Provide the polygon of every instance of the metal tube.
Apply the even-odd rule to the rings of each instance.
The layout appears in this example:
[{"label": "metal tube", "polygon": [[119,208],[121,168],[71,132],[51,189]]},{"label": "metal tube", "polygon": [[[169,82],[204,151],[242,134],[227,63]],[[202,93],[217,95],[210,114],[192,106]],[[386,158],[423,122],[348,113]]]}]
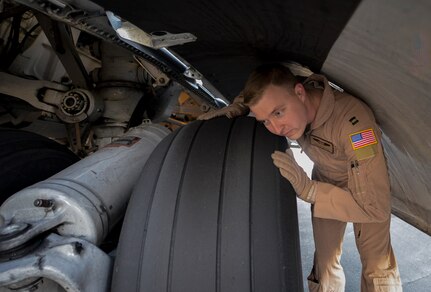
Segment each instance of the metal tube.
[{"label": "metal tube", "polygon": [[8,224],[26,223],[32,226],[9,240],[2,240],[0,250],[9,249],[25,243],[36,235],[55,227],[61,235],[83,238],[98,245],[108,233],[111,228],[119,221],[124,213],[133,188],[141,173],[143,166],[155,147],[169,132],[165,127],[157,125],[144,125],[132,129],[119,139],[86,158],[80,161],[48,179],[27,188],[10,197],[0,208],[0,215],[4,220],[4,224],[0,229],[0,234],[7,237]]}]

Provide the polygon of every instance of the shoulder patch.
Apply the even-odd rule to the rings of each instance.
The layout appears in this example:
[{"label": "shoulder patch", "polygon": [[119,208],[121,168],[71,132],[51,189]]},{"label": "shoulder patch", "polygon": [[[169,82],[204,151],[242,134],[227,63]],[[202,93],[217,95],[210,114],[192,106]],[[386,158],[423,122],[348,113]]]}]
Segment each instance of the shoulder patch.
[{"label": "shoulder patch", "polygon": [[351,144],[354,151],[368,146],[373,145],[378,143],[374,133],[373,129],[369,129],[363,130],[349,135]]},{"label": "shoulder patch", "polygon": [[355,150],[354,151],[356,158],[359,161],[374,157],[378,152],[378,148],[376,144],[373,144],[373,145]]},{"label": "shoulder patch", "polygon": [[310,144],[320,148],[331,153],[332,155],[334,152],[334,146],[331,142],[319,137],[314,135],[310,135]]},{"label": "shoulder patch", "polygon": [[356,156],[357,160],[362,160],[370,158],[375,156],[378,151],[377,146],[378,142],[375,136],[373,129],[369,129],[363,130],[349,135],[350,140],[351,144]]}]

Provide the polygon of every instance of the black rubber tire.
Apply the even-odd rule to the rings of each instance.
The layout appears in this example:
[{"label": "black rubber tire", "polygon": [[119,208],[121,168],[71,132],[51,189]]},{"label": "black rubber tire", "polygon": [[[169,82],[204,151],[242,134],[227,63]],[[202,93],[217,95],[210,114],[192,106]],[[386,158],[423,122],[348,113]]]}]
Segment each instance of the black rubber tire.
[{"label": "black rubber tire", "polygon": [[22,189],[37,182],[41,181],[55,174],[79,160],[77,156],[66,147],[50,139],[37,134],[21,130],[9,129],[0,128],[0,204],[4,202],[8,197]]},{"label": "black rubber tire", "polygon": [[269,155],[276,149],[286,149],[286,140],[271,134],[252,118],[242,117],[234,119],[219,118],[204,122],[200,121],[194,122],[180,129],[163,140],[154,151],[147,162],[139,182],[136,186],[127,210],[114,265],[112,291],[224,291],[302,291],[302,276],[296,203],[296,196],[290,184],[280,176]]}]

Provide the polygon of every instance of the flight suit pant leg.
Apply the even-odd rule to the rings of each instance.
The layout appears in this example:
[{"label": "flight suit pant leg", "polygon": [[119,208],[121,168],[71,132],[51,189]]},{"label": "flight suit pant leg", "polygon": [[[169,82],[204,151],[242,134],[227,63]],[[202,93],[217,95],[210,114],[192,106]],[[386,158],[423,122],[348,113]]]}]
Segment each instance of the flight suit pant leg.
[{"label": "flight suit pant leg", "polygon": [[313,232],[315,245],[314,264],[313,268],[308,278],[308,283],[309,291],[314,292],[344,292],[345,284],[345,277],[343,269],[340,262],[342,251],[342,244],[346,226],[346,222],[342,222],[337,220],[327,219],[312,217]]},{"label": "flight suit pant leg", "polygon": [[391,245],[390,234],[390,219],[382,223],[355,223],[354,228],[356,243],[360,256],[362,264],[361,291],[366,292],[376,291],[381,292],[385,291],[396,292],[401,292],[402,288],[399,271],[394,253]]}]

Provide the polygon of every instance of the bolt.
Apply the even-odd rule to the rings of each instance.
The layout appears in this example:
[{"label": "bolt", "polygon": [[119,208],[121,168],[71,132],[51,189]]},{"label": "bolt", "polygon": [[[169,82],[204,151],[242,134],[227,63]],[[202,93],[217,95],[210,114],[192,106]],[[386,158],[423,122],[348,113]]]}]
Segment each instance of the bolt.
[{"label": "bolt", "polygon": [[83,244],[79,242],[74,242],[74,249],[75,251],[78,255],[81,254],[84,249]]},{"label": "bolt", "polygon": [[54,200],[48,199],[50,200],[40,199],[36,199],[34,202],[34,206],[39,207],[49,208],[53,206],[54,204]]}]

